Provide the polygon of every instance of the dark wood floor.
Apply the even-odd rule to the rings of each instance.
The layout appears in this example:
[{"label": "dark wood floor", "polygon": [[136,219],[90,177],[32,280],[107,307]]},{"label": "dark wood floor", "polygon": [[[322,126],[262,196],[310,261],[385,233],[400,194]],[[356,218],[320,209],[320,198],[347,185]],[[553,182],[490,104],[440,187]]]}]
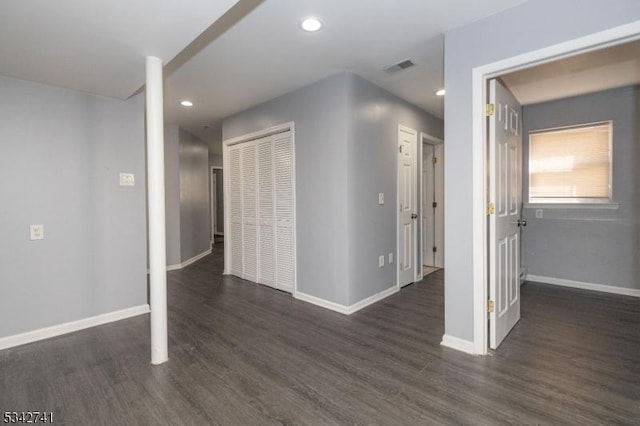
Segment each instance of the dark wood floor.
[{"label": "dark wood floor", "polygon": [[221,245],[216,246],[212,255],[186,269],[169,273],[170,362],[159,367],[150,366],[148,316],[143,316],[0,352],[0,411],[52,410],[57,424],[212,424],[235,425],[293,424],[371,424],[390,425],[451,424],[640,424],[640,301],[636,298],[612,296],[529,283],[523,287],[522,319],[498,351],[487,357],[472,357],[440,346],[443,330],[443,270],[381,302],[348,317],[292,299],[289,295],[230,277],[221,277],[222,260]]}]

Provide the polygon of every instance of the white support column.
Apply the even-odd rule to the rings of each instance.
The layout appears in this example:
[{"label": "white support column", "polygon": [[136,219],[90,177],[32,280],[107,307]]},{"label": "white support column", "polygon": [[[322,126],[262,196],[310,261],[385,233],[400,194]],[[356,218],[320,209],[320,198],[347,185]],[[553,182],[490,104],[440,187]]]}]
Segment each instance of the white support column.
[{"label": "white support column", "polygon": [[147,158],[148,210],[150,285],[151,333],[151,363],[157,365],[168,361],[167,310],[166,246],[164,157],[163,92],[162,61],[158,58],[149,56],[146,60],[146,112]]}]

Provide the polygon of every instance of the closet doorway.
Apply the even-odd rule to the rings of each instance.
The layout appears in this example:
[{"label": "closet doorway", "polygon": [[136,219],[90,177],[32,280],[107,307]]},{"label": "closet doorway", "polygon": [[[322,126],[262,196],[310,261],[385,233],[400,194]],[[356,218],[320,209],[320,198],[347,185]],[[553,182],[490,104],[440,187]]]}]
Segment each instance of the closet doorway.
[{"label": "closet doorway", "polygon": [[295,184],[293,123],[283,125],[223,142],[225,217],[225,273],[291,293],[295,290],[296,275],[295,218]]}]

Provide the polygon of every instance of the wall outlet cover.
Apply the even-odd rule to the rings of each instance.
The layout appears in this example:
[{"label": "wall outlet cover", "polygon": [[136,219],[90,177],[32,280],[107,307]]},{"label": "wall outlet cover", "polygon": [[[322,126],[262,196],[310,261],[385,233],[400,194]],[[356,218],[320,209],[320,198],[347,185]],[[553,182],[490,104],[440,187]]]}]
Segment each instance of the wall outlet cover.
[{"label": "wall outlet cover", "polygon": [[133,173],[120,173],[119,178],[119,182],[120,186],[134,186],[135,182],[135,177]]},{"label": "wall outlet cover", "polygon": [[43,240],[44,238],[44,225],[42,224],[33,224],[35,225],[30,225],[30,240]]},{"label": "wall outlet cover", "polygon": [[535,212],[535,217],[538,218],[543,218],[544,212],[544,210],[542,209],[536,209]]},{"label": "wall outlet cover", "polygon": [[393,257],[394,259],[393,253],[389,253],[388,256],[388,263],[391,264],[393,263]]}]

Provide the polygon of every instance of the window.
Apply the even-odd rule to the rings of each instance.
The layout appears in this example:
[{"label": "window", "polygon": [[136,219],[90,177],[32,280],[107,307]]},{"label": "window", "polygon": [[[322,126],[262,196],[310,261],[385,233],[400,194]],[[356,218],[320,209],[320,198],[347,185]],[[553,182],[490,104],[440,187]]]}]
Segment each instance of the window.
[{"label": "window", "polygon": [[605,122],[593,124],[532,132],[529,136],[529,203],[611,203],[612,185],[611,181],[612,171],[611,161],[612,137],[612,122]]}]

